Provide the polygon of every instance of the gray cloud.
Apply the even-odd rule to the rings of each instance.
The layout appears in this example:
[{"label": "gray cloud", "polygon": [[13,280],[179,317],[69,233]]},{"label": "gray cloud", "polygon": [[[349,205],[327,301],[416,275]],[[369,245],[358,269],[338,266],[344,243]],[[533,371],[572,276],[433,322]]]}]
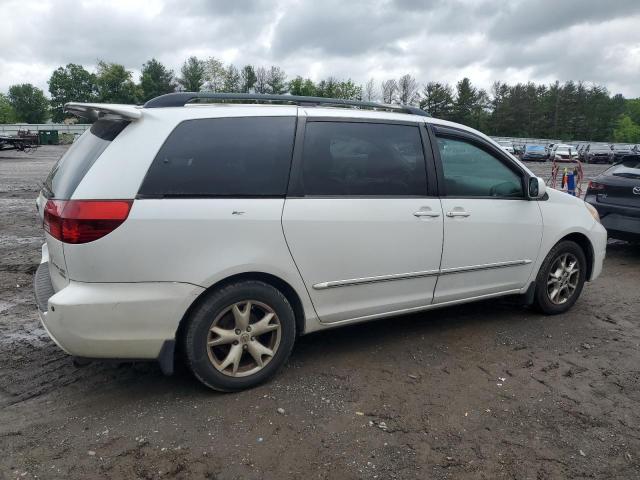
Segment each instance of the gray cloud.
[{"label": "gray cloud", "polygon": [[599,0],[542,0],[532,1],[516,0],[505,4],[505,8],[497,15],[495,24],[490,31],[490,36],[502,40],[521,42],[529,39],[565,29],[578,25],[596,25],[613,19],[640,14],[640,2],[636,0],[617,0],[613,1]]},{"label": "gray cloud", "polygon": [[421,83],[433,80],[454,82],[467,75],[480,86],[488,89],[494,80],[547,82],[573,80],[604,84],[613,92],[640,97],[640,82],[636,81],[640,65],[640,1],[618,0],[611,2],[580,0],[353,0],[348,2],[337,0],[240,0],[231,2],[223,0],[147,0],[143,4],[122,0],[82,2],[67,0],[4,0],[0,5],[0,17],[9,18],[9,12],[21,11],[29,21],[6,23],[0,33],[0,91],[6,91],[10,84],[29,81],[47,90],[46,82],[55,67],[73,62],[93,68],[98,59],[119,62],[135,72],[153,56],[177,71],[187,55],[216,56],[229,64],[281,65],[290,76],[310,76],[316,80],[331,75],[364,83],[370,76],[379,81],[411,72]]}]

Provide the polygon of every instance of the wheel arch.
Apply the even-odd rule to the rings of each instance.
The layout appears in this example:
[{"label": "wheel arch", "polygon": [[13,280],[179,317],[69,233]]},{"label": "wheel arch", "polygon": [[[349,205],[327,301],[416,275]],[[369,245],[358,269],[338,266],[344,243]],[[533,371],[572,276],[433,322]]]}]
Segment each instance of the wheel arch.
[{"label": "wheel arch", "polygon": [[590,280],[593,272],[595,255],[594,254],[594,249],[592,244],[588,237],[584,234],[579,232],[573,232],[564,236],[557,241],[554,246],[563,241],[572,241],[580,246],[584,253],[587,261],[587,266],[586,279]]},{"label": "wheel arch", "polygon": [[231,283],[249,280],[255,280],[264,282],[278,289],[287,299],[293,308],[296,325],[296,335],[299,336],[305,332],[305,316],[304,307],[299,295],[296,291],[289,283],[277,276],[269,273],[254,271],[256,272],[247,272],[231,275],[220,280],[206,288],[191,304],[184,314],[180,321],[177,329],[175,338],[178,346],[180,345],[187,321],[192,311],[212,292]]}]

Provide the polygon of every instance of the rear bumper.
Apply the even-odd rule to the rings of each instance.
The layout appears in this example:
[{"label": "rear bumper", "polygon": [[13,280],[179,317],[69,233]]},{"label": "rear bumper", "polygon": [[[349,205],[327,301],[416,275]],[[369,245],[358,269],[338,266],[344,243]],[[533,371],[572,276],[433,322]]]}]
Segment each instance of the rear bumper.
[{"label": "rear bumper", "polygon": [[602,218],[602,222],[606,229],[614,236],[626,236],[635,238],[640,237],[640,218],[627,216],[621,214],[611,213]]},{"label": "rear bumper", "polygon": [[172,344],[180,321],[187,309],[203,289],[190,284],[166,282],[124,283],[85,283],[73,281],[54,294],[48,274],[48,263],[44,261],[38,269],[34,283],[36,298],[43,326],[57,345],[71,355],[88,358],[131,359],[161,359],[166,354],[167,344]]},{"label": "rear bumper", "polygon": [[588,193],[585,199],[591,205],[596,208],[601,218],[602,225],[606,228],[610,235],[617,238],[630,238],[635,239],[640,237],[640,210],[637,208],[622,206],[617,206],[614,204],[605,204],[598,202],[595,195]]}]

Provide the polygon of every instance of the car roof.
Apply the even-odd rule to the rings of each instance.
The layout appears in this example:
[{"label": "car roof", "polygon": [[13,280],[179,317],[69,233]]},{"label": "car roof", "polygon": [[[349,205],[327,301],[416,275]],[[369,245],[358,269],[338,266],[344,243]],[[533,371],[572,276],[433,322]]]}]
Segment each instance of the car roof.
[{"label": "car roof", "polygon": [[[194,119],[234,117],[263,116],[295,116],[300,115],[312,118],[343,118],[385,120],[414,123],[421,123],[452,128],[473,134],[477,136],[499,148],[501,147],[496,141],[479,131],[461,124],[431,117],[426,114],[401,113],[397,111],[374,110],[367,108],[353,108],[353,106],[307,106],[286,104],[244,103],[188,103],[182,106],[163,106],[149,107],[128,105],[118,111],[112,105],[100,104],[82,104],[74,103],[73,107],[77,110],[82,110],[82,105],[86,105],[88,110],[111,115],[120,113],[130,120],[141,121],[147,118],[159,121],[169,121],[173,123]],[[520,164],[525,171],[531,173],[528,168],[514,157],[515,161]],[[382,109],[386,106],[378,105]]]}]

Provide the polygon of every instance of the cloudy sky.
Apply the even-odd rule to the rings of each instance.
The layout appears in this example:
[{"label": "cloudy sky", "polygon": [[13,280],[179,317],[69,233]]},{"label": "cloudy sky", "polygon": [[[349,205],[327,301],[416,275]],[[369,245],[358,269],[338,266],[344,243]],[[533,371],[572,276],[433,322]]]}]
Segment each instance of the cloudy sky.
[{"label": "cloudy sky", "polygon": [[363,83],[372,76],[378,82],[410,72],[422,83],[435,80],[453,83],[467,75],[475,84],[488,88],[496,79],[507,82],[580,80],[606,85],[611,92],[640,98],[640,0],[226,0],[0,0],[0,93],[14,83],[31,82],[47,91],[47,80],[56,66],[77,62],[92,70],[98,59],[121,63],[133,71],[136,81],[141,65],[153,56],[178,72],[183,60],[192,54],[201,57],[215,56],[226,63],[281,66],[290,77],[301,75],[317,80],[331,75]]}]

